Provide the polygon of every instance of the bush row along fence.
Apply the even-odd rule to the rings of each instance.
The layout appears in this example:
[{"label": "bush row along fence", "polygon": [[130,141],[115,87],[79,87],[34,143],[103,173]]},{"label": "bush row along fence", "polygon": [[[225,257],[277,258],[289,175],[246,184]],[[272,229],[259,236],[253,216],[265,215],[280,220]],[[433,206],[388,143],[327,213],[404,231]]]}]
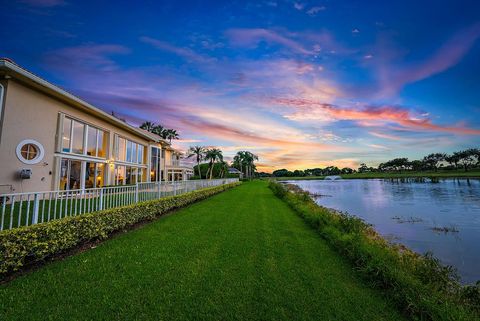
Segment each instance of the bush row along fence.
[{"label": "bush row along fence", "polygon": [[25,226],[33,225],[70,216],[75,216],[87,213],[129,205],[144,201],[159,199],[165,197],[178,195],[205,188],[223,185],[237,182],[239,178],[228,178],[224,179],[200,180],[188,181],[158,182],[138,183],[134,185],[105,187],[80,190],[63,190],[40,192],[0,194],[0,231]]},{"label": "bush row along fence", "polygon": [[[216,182],[217,186],[202,189],[175,196],[170,196],[120,207],[54,220],[46,223],[20,227],[0,232],[0,280],[4,279],[8,274],[22,269],[26,266],[41,262],[48,258],[53,257],[87,242],[105,239],[114,232],[125,230],[139,223],[155,219],[171,211],[175,210],[217,194],[241,184],[241,182],[228,180],[223,183],[220,181]],[[213,185],[214,181],[209,183]]]}]

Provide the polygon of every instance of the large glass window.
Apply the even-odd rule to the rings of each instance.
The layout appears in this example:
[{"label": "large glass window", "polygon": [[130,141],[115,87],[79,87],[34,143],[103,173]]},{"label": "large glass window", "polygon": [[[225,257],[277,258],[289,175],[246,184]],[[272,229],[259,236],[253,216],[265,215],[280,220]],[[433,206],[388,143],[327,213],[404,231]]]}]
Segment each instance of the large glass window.
[{"label": "large glass window", "polygon": [[134,184],[146,181],[146,168],[142,168],[138,167],[121,165],[115,165],[115,185],[125,185]]},{"label": "large glass window", "polygon": [[116,159],[119,161],[130,162],[128,163],[144,164],[145,162],[144,158],[145,152],[145,146],[136,143],[127,139],[117,136],[116,139],[117,143],[116,144],[117,153],[116,151]]},{"label": "large glass window", "polygon": [[161,177],[160,173],[161,167],[161,151],[159,148],[153,147],[151,149],[151,157],[150,164],[151,170],[150,175],[150,179],[152,182],[157,181],[161,181]]},{"label": "large glass window", "polygon": [[96,188],[104,186],[104,170],[105,164],[101,163],[89,162],[86,163],[85,178],[85,188]]},{"label": "large glass window", "polygon": [[[75,120],[65,117],[63,122],[62,143],[62,151],[67,153],[84,154],[91,156],[105,158],[106,154],[108,141],[105,132],[102,130]],[[84,136],[86,130],[86,138]]]}]

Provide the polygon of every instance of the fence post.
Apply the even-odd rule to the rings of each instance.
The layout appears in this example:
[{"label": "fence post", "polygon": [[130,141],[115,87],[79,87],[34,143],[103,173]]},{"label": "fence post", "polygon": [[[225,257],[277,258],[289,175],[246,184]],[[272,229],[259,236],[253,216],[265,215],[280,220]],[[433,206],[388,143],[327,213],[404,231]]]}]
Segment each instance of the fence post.
[{"label": "fence post", "polygon": [[139,188],[138,181],[135,185],[135,203],[138,203],[139,199]]},{"label": "fence post", "polygon": [[177,195],[177,185],[175,179],[173,182],[174,195]]},{"label": "fence post", "polygon": [[39,204],[39,195],[37,192],[34,196],[33,212],[32,223],[33,224],[37,224],[38,222]]},{"label": "fence post", "polygon": [[102,191],[105,189],[101,188],[100,190],[100,194],[99,198],[100,196],[99,203],[99,210],[103,210],[103,196],[104,192]]},{"label": "fence post", "polygon": [[157,197],[158,199],[161,198],[161,181],[159,181],[156,183],[158,187],[157,186],[158,193],[158,197]]}]

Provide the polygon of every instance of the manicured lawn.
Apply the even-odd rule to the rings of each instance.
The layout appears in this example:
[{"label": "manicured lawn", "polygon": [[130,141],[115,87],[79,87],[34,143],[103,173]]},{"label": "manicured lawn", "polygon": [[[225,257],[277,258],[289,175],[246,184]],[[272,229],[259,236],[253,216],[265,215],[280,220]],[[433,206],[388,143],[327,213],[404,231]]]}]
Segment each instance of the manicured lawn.
[{"label": "manicured lawn", "polygon": [[48,265],[0,287],[0,320],[273,320],[402,320],[401,316],[380,293],[369,288],[358,278],[350,265],[339,256],[283,202],[272,194],[265,182],[251,182],[181,210],[174,214],[108,241],[91,250]]}]

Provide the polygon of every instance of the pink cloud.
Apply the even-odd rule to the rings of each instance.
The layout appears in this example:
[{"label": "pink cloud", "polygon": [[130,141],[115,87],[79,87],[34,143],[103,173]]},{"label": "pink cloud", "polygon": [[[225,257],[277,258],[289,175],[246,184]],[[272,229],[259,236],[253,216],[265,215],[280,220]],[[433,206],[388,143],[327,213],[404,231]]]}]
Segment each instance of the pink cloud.
[{"label": "pink cloud", "polygon": [[232,44],[238,46],[255,47],[262,41],[269,43],[276,43],[288,48],[298,53],[309,55],[313,53],[312,51],[306,49],[298,42],[269,29],[257,28],[252,29],[230,29],[226,31],[226,34],[229,38]]},{"label": "pink cloud", "polygon": [[422,115],[414,115],[410,110],[396,106],[367,106],[363,105],[357,108],[348,108],[336,106],[331,104],[319,103],[315,101],[304,99],[274,98],[271,102],[281,105],[294,107],[295,111],[291,114],[286,115],[285,117],[292,120],[303,121],[319,120],[328,121],[349,120],[356,121],[359,125],[367,127],[377,126],[381,124],[391,123],[399,125],[406,129],[413,130],[440,132],[446,132],[455,134],[472,135],[480,135],[480,130],[461,126],[448,126],[433,124],[430,119]]},{"label": "pink cloud", "polygon": [[174,46],[167,42],[152,38],[143,36],[139,39],[143,42],[151,45],[157,49],[173,53],[187,60],[199,62],[205,62],[211,60],[203,56],[196,53],[189,48],[180,47]]}]

